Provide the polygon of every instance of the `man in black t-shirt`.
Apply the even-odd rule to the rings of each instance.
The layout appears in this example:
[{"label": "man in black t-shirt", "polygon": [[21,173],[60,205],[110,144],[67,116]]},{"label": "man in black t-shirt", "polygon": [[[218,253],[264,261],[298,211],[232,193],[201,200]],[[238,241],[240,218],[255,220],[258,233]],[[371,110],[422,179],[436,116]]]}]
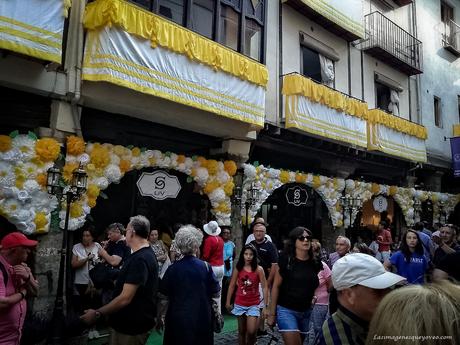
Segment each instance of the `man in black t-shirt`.
[{"label": "man in black t-shirt", "polygon": [[89,309],[80,318],[88,324],[94,323],[102,316],[107,316],[111,331],[109,345],[144,345],[153,326],[156,313],[156,298],[158,286],[158,267],[154,253],[151,249],[148,240],[150,225],[149,221],[143,216],[136,216],[131,218],[127,228],[126,241],[133,252],[125,260],[114,289],[114,298],[111,302],[97,310]]},{"label": "man in black t-shirt", "polygon": [[277,268],[278,262],[278,255],[277,250],[275,245],[266,238],[266,228],[265,224],[262,219],[261,221],[257,221],[252,224],[253,232],[255,239],[250,243],[255,246],[258,255],[259,263],[263,268],[267,279],[268,287],[270,290],[274,275]]}]

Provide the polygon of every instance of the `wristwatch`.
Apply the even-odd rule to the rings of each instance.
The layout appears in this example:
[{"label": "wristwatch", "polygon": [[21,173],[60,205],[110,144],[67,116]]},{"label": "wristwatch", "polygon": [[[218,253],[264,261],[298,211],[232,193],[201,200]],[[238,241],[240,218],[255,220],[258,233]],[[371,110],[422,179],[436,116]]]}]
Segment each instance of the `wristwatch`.
[{"label": "wristwatch", "polygon": [[95,311],[95,319],[97,320],[101,318],[102,314],[100,311],[96,310]]}]

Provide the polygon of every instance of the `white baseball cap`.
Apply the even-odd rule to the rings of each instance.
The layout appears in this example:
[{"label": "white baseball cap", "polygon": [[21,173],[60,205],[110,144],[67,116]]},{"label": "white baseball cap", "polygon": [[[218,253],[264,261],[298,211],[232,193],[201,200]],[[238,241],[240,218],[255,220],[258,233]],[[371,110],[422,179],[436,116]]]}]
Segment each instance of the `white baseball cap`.
[{"label": "white baseball cap", "polygon": [[386,271],[382,263],[372,256],[367,254],[359,253],[355,253],[346,255],[335,262],[332,269],[332,280],[334,288],[339,291],[356,285],[360,285],[374,289],[385,289],[405,280],[406,278],[396,274]]}]

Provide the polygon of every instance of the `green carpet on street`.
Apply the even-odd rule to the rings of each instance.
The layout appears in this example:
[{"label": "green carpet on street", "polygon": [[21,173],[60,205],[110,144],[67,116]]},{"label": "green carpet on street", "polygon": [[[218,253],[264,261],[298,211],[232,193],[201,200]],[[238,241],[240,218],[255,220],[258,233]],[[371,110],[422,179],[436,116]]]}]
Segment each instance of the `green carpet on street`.
[{"label": "green carpet on street", "polygon": [[[238,326],[237,319],[235,316],[229,315],[224,315],[224,329],[223,327],[222,333],[232,332],[236,331]],[[147,345],[162,345],[163,341],[163,337],[162,334],[158,334],[158,333],[159,332],[153,331],[150,336],[146,344]]]}]

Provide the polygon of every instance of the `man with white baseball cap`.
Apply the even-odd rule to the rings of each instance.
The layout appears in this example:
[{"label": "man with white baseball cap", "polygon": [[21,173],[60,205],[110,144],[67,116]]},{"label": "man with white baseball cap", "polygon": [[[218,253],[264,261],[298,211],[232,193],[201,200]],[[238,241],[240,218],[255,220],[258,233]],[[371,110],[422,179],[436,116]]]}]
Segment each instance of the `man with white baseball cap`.
[{"label": "man with white baseball cap", "polygon": [[332,280],[334,288],[338,291],[339,308],[329,319],[324,322],[321,332],[316,340],[316,344],[339,345],[352,344],[364,344],[367,336],[368,326],[371,319],[383,297],[389,292],[391,287],[405,280],[405,278],[396,274],[386,271],[382,263],[370,255],[361,253],[353,253],[345,256],[338,260],[334,265],[332,271]]}]

